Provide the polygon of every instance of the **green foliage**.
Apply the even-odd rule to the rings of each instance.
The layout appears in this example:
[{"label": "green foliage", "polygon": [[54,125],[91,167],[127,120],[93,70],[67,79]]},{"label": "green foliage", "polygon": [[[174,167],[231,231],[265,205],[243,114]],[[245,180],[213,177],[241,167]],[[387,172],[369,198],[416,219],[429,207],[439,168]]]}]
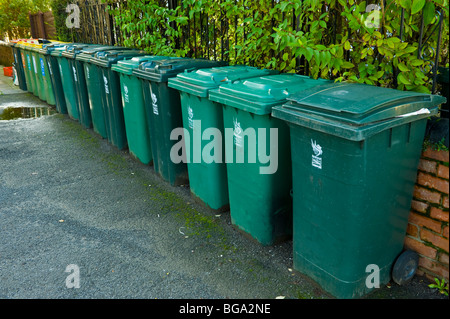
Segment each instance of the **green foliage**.
[{"label": "green foliage", "polygon": [[10,39],[28,37],[30,29],[29,12],[36,13],[40,11],[44,12],[49,10],[49,0],[38,0],[34,1],[30,0],[0,0],[0,37],[7,34]]},{"label": "green foliage", "polygon": [[[153,54],[200,57],[207,56],[214,49],[226,48],[226,58],[233,64],[245,64],[274,69],[284,72],[292,72],[339,81],[351,81],[367,84],[429,93],[432,85],[432,69],[436,52],[439,16],[440,10],[444,17],[439,64],[448,64],[448,0],[393,0],[381,1],[379,10],[374,12],[366,1],[344,0],[306,0],[302,1],[224,0],[179,0],[177,8],[169,8],[166,1],[156,0],[138,0],[118,3],[114,0],[102,0],[109,3],[109,9],[123,34],[123,45],[143,49]],[[425,46],[418,53],[422,13],[424,20],[424,39],[429,38]],[[208,30],[198,28],[200,19],[208,16]],[[225,44],[211,43],[214,36],[221,37]],[[402,7],[404,11],[403,35],[400,35]],[[221,27],[225,21],[228,27],[225,34]],[[201,40],[206,37],[211,40],[207,43]]]},{"label": "green foliage", "polygon": [[426,137],[424,140],[423,147],[423,151],[427,150],[429,148],[433,150],[440,151],[447,151],[449,150],[447,146],[445,144],[445,137],[443,137],[440,141],[436,142],[434,142],[430,141],[430,139]]},{"label": "green foliage", "polygon": [[67,0],[51,0],[50,6],[51,4],[52,13],[54,17],[54,21],[56,32],[57,40],[67,42],[73,41],[71,31],[66,27],[66,19],[68,15],[65,10],[65,9],[69,3],[73,3],[75,1]]},{"label": "green foliage", "polygon": [[446,296],[448,296],[449,288],[449,284],[443,278],[441,282],[438,278],[435,278],[435,280],[436,284],[431,284],[427,286],[434,289],[438,289],[438,291]]}]

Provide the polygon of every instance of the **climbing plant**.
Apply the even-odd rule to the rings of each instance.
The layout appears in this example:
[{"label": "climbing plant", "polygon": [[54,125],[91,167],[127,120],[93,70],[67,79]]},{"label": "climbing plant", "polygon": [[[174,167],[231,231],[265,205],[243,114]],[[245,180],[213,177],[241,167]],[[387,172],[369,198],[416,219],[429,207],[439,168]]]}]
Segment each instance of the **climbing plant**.
[{"label": "climbing plant", "polygon": [[51,0],[52,13],[54,17],[54,22],[56,30],[57,39],[60,41],[64,41],[69,42],[74,40],[71,34],[71,30],[66,26],[66,20],[68,13],[64,10],[71,1],[69,0]]},{"label": "climbing plant", "polygon": [[260,0],[137,0],[129,1],[103,0],[109,3],[108,8],[121,32],[122,45],[143,49],[153,54],[173,56],[186,56],[228,60],[232,64],[245,64],[278,70],[282,72],[291,72],[340,81],[346,80],[386,87],[430,93],[440,33],[438,65],[448,66],[448,21],[449,9],[448,0],[383,0],[377,1],[331,0],[276,1]]}]

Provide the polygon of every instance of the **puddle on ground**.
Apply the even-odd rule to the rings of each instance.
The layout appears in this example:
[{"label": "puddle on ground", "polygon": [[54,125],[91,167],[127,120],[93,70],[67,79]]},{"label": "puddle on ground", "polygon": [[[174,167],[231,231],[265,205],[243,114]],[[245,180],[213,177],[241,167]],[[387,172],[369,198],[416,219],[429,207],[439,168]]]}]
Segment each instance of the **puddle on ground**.
[{"label": "puddle on ground", "polygon": [[54,107],[8,107],[0,111],[1,111],[0,116],[0,120],[10,120],[22,118],[37,118],[43,116],[51,115],[57,113],[56,108]]}]

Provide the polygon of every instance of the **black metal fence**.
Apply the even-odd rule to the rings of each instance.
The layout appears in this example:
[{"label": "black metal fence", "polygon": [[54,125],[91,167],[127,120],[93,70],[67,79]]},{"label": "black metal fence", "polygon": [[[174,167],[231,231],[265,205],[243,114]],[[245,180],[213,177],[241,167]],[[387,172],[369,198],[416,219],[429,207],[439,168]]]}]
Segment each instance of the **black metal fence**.
[{"label": "black metal fence", "polygon": [[[268,32],[273,33],[274,28],[284,21],[288,21],[289,30],[308,32],[309,24],[301,25],[295,11],[285,12],[269,19],[264,19],[264,13],[273,8],[281,1],[273,0],[258,3],[266,7],[258,11],[254,1],[234,0],[246,9],[241,12],[228,13],[223,8],[211,14],[207,9],[202,9],[189,17],[186,24],[178,27],[179,32],[177,37],[168,40],[175,49],[187,49],[186,56],[196,58],[206,58],[250,65],[254,65],[255,61],[242,54],[238,54],[241,45],[253,37],[258,40],[257,36],[252,34],[253,30],[246,21],[247,18],[254,18],[259,13],[258,19],[265,22],[261,27],[262,32]],[[72,41],[77,42],[116,45],[123,45],[125,40],[130,36],[126,29],[121,30],[113,17],[107,10],[108,4],[100,0],[74,0],[74,4],[78,5],[80,12],[80,28],[74,28],[70,30]],[[442,92],[442,85],[438,82],[437,73],[438,64],[445,65],[448,61],[448,51],[444,57],[439,58],[444,15],[440,10],[438,23],[434,23],[432,28],[424,25],[424,13],[422,12],[418,41],[419,46],[418,57],[424,59],[428,57],[422,53],[431,46],[438,46],[430,49],[434,52],[433,71],[429,74],[433,81],[432,88],[433,93]],[[325,46],[338,43],[342,34],[348,32],[339,11],[324,5],[318,9],[328,16],[327,28],[322,36],[321,44]],[[189,7],[184,0],[159,0],[159,6],[171,10],[180,7],[186,11],[185,16],[188,16]],[[165,25],[161,23],[157,26],[146,26],[146,30],[141,31],[141,36],[146,32],[152,33],[156,31],[163,35],[169,27],[176,30],[177,26],[175,21],[167,21]],[[297,59],[296,73],[310,76],[308,61],[303,57]],[[132,4],[131,0],[109,0],[109,6],[120,11],[125,10]],[[284,54],[284,50],[275,50],[271,48],[263,53],[266,58],[274,57],[278,59]],[[396,34],[403,41],[405,34],[404,8],[397,8],[402,11],[402,21]],[[143,12],[136,13],[137,21]],[[380,0],[367,2],[377,4]],[[225,0],[216,0],[219,5]],[[256,10],[250,10],[250,6],[254,6]]]},{"label": "black metal fence", "polygon": [[[68,28],[68,31],[72,42],[112,45],[118,43],[118,34],[115,33],[116,29],[113,17],[107,12],[107,4],[102,2],[101,0],[78,0],[71,2],[79,7],[79,27]],[[69,16],[73,11],[66,12],[65,7],[59,11],[59,16]]]}]

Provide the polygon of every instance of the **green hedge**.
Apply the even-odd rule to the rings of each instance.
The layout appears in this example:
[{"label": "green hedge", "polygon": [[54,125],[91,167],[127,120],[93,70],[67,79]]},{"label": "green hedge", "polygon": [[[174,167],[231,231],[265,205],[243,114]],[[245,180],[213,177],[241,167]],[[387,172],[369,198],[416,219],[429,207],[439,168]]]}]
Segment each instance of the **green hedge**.
[{"label": "green hedge", "polygon": [[[114,0],[103,0],[109,3],[110,13],[114,16],[116,25],[122,30],[122,45],[144,49],[153,54],[204,57],[211,57],[211,50],[225,47],[226,58],[232,64],[247,64],[289,72],[294,72],[317,77],[334,79],[338,81],[347,80],[386,87],[425,92],[430,92],[432,81],[432,71],[437,44],[439,12],[444,16],[439,64],[448,66],[448,0],[389,0],[379,2],[379,22],[377,18],[377,11],[370,10],[369,2],[349,0],[260,1],[214,0],[180,0],[173,6],[174,1],[148,0],[118,1]],[[418,58],[418,52],[422,13],[424,18],[423,39],[430,38]],[[400,34],[403,9],[403,34]],[[211,41],[219,36],[221,41]],[[201,20],[204,27],[199,27]]]},{"label": "green hedge", "polygon": [[72,33],[70,29],[66,27],[66,19],[68,15],[65,10],[68,4],[72,3],[75,1],[67,0],[51,0],[51,7],[54,18],[54,22],[56,31],[57,40],[67,42],[73,41]]}]

